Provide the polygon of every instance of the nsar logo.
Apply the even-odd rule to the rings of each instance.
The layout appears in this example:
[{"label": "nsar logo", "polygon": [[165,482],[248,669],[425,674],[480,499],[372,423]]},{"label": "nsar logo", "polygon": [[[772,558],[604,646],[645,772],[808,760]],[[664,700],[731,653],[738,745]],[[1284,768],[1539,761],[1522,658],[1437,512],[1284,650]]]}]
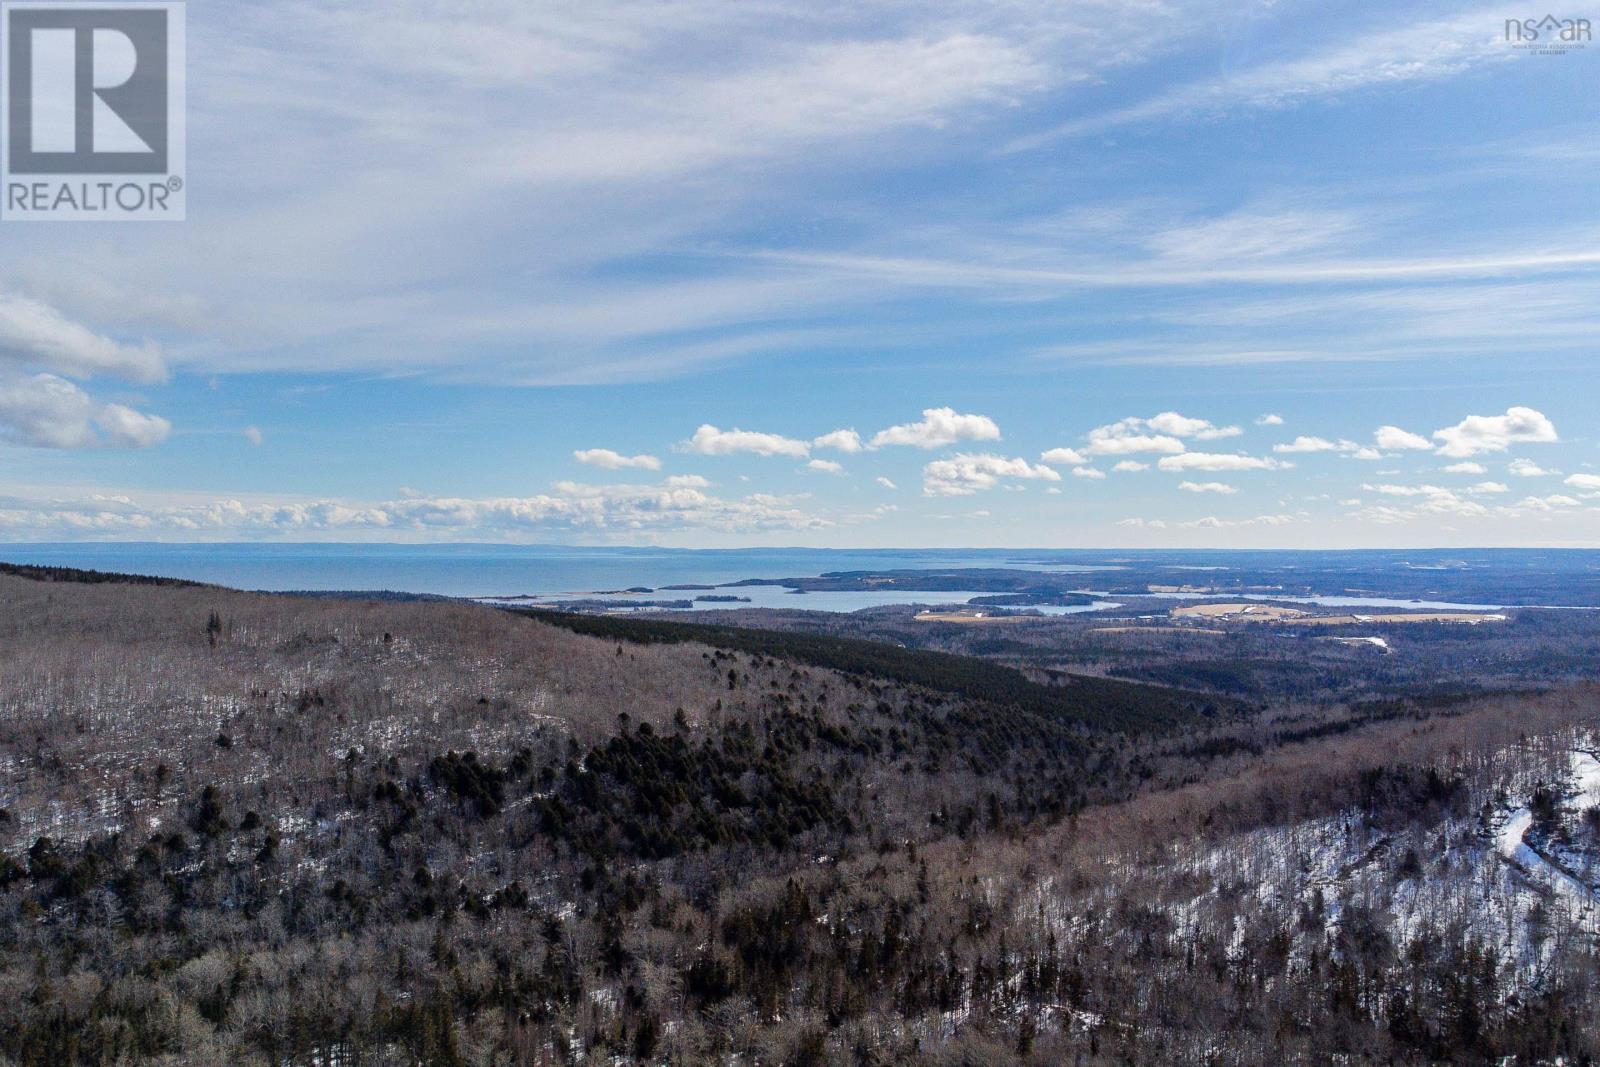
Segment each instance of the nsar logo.
[{"label": "nsar logo", "polygon": [[1582,48],[1593,39],[1590,20],[1586,18],[1574,18],[1562,19],[1548,14],[1540,18],[1508,19],[1504,21],[1504,40],[1515,48],[1543,55],[1559,55]]}]

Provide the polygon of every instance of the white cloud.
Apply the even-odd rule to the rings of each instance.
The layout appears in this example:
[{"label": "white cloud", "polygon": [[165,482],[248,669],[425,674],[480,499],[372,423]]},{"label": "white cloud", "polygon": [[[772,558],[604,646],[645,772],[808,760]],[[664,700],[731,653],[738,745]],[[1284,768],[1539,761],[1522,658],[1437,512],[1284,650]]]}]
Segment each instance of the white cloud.
[{"label": "white cloud", "polygon": [[1290,524],[1298,520],[1293,516],[1281,514],[1268,514],[1245,519],[1232,520],[1209,516],[1196,520],[1182,522],[1178,524],[1179,528],[1188,529],[1221,529],[1242,526],[1280,526]]},{"label": "white cloud", "polygon": [[1113,465],[1112,470],[1116,472],[1134,472],[1149,470],[1149,464],[1134,460],[1122,460]]},{"label": "white cloud", "polygon": [[823,528],[830,523],[801,509],[802,498],[755,494],[735,499],[714,497],[695,488],[630,485],[592,485],[560,481],[549,492],[527,497],[469,498],[408,496],[397,500],[374,502],[274,498],[238,499],[183,496],[176,500],[138,502],[130,495],[91,495],[76,499],[0,498],[0,531],[12,537],[42,537],[67,532],[78,536],[168,533],[186,537],[201,533],[253,536],[326,534],[337,536],[365,533],[381,537],[429,540],[483,536],[530,539],[561,530],[612,531],[625,538],[641,531],[708,530],[734,532]]},{"label": "white cloud", "polygon": [[1600,490],[1600,475],[1577,473],[1568,476],[1563,480],[1563,484],[1585,490]]},{"label": "white cloud", "polygon": [[1165,456],[1157,462],[1160,470],[1177,472],[1190,471],[1230,471],[1271,470],[1280,468],[1285,465],[1274,459],[1237,454],[1186,453],[1178,455]]},{"label": "white cloud", "polygon": [[1277,453],[1311,453],[1335,451],[1341,447],[1338,443],[1319,437],[1302,435],[1295,438],[1292,442],[1273,445],[1273,451]]},{"label": "white cloud", "polygon": [[1062,447],[1058,447],[1043,453],[1040,458],[1043,463],[1055,466],[1077,466],[1086,464],[1090,461],[1080,452],[1074,449]]},{"label": "white cloud", "polygon": [[1075,477],[1092,480],[1102,480],[1106,478],[1106,474],[1104,472],[1092,467],[1084,466],[1080,466],[1072,469],[1071,474]]},{"label": "white cloud", "polygon": [[813,447],[819,449],[828,449],[851,454],[858,453],[863,450],[863,444],[859,434],[854,429],[839,429],[815,438],[812,442]]},{"label": "white cloud", "polygon": [[897,485],[890,479],[886,477],[880,476],[875,479],[876,484],[886,489],[893,490],[897,490]]},{"label": "white cloud", "polygon": [[823,459],[812,459],[807,464],[807,469],[818,472],[839,475],[844,475],[844,467],[839,462]]},{"label": "white cloud", "polygon": [[1030,464],[1022,458],[1007,458],[991,454],[961,454],[952,458],[930,462],[923,468],[924,494],[930,496],[965,496],[994,487],[1001,479],[1012,478],[1030,480],[1060,481],[1060,475],[1050,467]]},{"label": "white cloud", "polygon": [[721,456],[745,453],[763,456],[785,456],[804,458],[809,455],[810,448],[805,442],[773,434],[735,429],[724,431],[711,424],[702,424],[684,446],[686,450],[700,454]]},{"label": "white cloud", "polygon": [[1423,485],[1413,486],[1393,484],[1365,484],[1361,487],[1367,491],[1380,493],[1384,495],[1407,497],[1423,496],[1452,495],[1452,491],[1446,488],[1430,485]]},{"label": "white cloud", "polygon": [[82,376],[103,373],[145,382],[159,381],[167,375],[160,348],[154,344],[126,345],[100,335],[68,319],[50,306],[27,298],[0,293],[0,359],[65,375]]},{"label": "white cloud", "polygon": [[1088,441],[1087,452],[1094,455],[1121,455],[1147,452],[1173,454],[1183,452],[1186,447],[1181,440],[1169,435],[1153,435],[1146,433],[1146,423],[1144,419],[1130,417],[1111,424],[1094,428],[1087,435]]},{"label": "white cloud", "polygon": [[1558,472],[1544,468],[1532,461],[1525,458],[1518,458],[1511,461],[1507,468],[1510,474],[1520,477],[1538,477],[1554,475]]},{"label": "white cloud", "polygon": [[1375,461],[1385,458],[1385,454],[1375,449],[1347,439],[1331,440],[1318,436],[1301,435],[1296,437],[1293,441],[1274,445],[1273,452],[1281,454],[1301,454],[1338,452],[1349,458],[1366,461]]},{"label": "white cloud", "polygon": [[1116,525],[1140,528],[1165,529],[1167,524],[1163,519],[1148,520],[1138,517],[1117,520]]},{"label": "white cloud", "polygon": [[1179,490],[1200,494],[1211,493],[1225,495],[1233,495],[1238,492],[1237,488],[1226,483],[1214,482],[1199,483],[1191,481],[1184,481],[1179,484]]},{"label": "white cloud", "polygon": [[656,456],[641,454],[629,457],[612,450],[603,448],[573,451],[574,458],[580,463],[607,470],[630,469],[638,469],[655,471],[661,469],[661,462]]},{"label": "white cloud", "polygon": [[1548,512],[1566,508],[1580,507],[1582,502],[1569,496],[1560,494],[1555,494],[1542,497],[1530,496],[1519,502],[1519,507],[1525,509],[1538,512]]},{"label": "white cloud", "polygon": [[672,475],[665,479],[665,484],[672,488],[687,488],[702,489],[709,488],[712,483],[703,476],[689,474],[685,475]]},{"label": "white cloud", "polygon": [[1392,451],[1407,450],[1426,450],[1435,447],[1427,438],[1392,425],[1385,425],[1374,431],[1374,439],[1378,448]]},{"label": "white cloud", "polygon": [[1277,414],[1267,413],[1262,415],[1255,420],[1256,425],[1261,426],[1279,426],[1284,424],[1284,420],[1282,416]]},{"label": "white cloud", "polygon": [[1218,427],[1206,420],[1187,417],[1171,410],[1149,418],[1130,417],[1090,430],[1086,452],[1093,455],[1124,455],[1140,453],[1176,454],[1185,451],[1184,438],[1207,440],[1236,436],[1242,432],[1237,426]]},{"label": "white cloud", "polygon": [[1465,461],[1444,466],[1441,471],[1448,473],[1472,475],[1482,475],[1487,473],[1487,468],[1476,462]]},{"label": "white cloud", "polygon": [[1091,432],[1087,451],[1094,455],[1122,455],[1138,453],[1153,453],[1176,454],[1184,451],[1185,445],[1174,437],[1133,434],[1121,434],[1096,437],[1097,430]]},{"label": "white cloud", "polygon": [[[1408,498],[1415,501],[1409,509],[1380,505],[1356,514],[1357,518],[1380,523],[1400,523],[1422,518],[1445,516],[1473,519],[1517,519],[1580,505],[1578,500],[1559,494],[1542,497],[1530,496],[1513,505],[1487,506],[1481,502],[1467,498],[1450,489],[1429,484],[1405,485],[1387,484],[1363,485],[1366,490],[1386,496]],[[1511,490],[1505,483],[1485,481],[1462,490],[1468,497],[1501,495]],[[1351,505],[1359,505],[1360,501],[1350,501]]]},{"label": "white cloud", "polygon": [[1000,431],[996,423],[985,415],[961,414],[949,407],[924,409],[922,421],[894,426],[876,433],[871,442],[874,448],[889,446],[911,446],[926,449],[931,449],[963,441],[987,441],[1000,439]]},{"label": "white cloud", "polygon": [[1243,432],[1238,426],[1217,427],[1207,420],[1186,417],[1176,412],[1168,411],[1144,420],[1144,425],[1155,432],[1181,438],[1194,438],[1198,440],[1208,440],[1238,436]]},{"label": "white cloud", "polygon": [[261,446],[264,442],[264,435],[260,428],[254,425],[248,425],[241,431],[243,435],[252,445]]},{"label": "white cloud", "polygon": [[1442,455],[1458,458],[1469,457],[1478,453],[1505,451],[1512,443],[1550,443],[1559,440],[1555,427],[1542,413],[1524,406],[1513,406],[1502,416],[1470,416],[1454,426],[1434,431],[1433,438],[1440,442],[1436,452]]},{"label": "white cloud", "polygon": [[143,414],[121,404],[98,404],[76,384],[52,374],[40,374],[30,377],[0,382],[0,438],[26,446],[57,449],[75,449],[107,444],[139,449],[162,442],[170,433],[172,424],[162,417]]},{"label": "white cloud", "polygon": [[104,432],[108,441],[115,445],[128,448],[146,448],[165,441],[171,432],[171,423],[163,417],[141,413],[123,405],[109,404],[103,406],[95,417],[95,421]]}]

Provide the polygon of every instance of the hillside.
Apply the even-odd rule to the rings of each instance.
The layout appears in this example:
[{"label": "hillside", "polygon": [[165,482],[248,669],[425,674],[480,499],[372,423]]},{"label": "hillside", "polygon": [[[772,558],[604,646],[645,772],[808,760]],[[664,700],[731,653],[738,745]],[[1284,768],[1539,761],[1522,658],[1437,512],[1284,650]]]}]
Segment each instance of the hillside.
[{"label": "hillside", "polygon": [[1021,672],[980,658],[909,648],[896,644],[790,631],[561,612],[527,612],[539,621],[583,634],[645,644],[692,642],[712,647],[812,664],[856,676],[919,686],[983,703],[1020,708],[1049,720],[1130,733],[1169,729],[1198,720],[1235,717],[1242,711],[1235,702],[1179,689],[1170,689],[1062,672],[1052,686],[1034,682]]},{"label": "hillside", "polygon": [[[995,664],[856,641],[672,623],[541,617],[467,605],[255,595],[215,587],[0,577],[0,981],[0,1063],[385,1064],[980,1062],[1191,1063],[1202,1047],[1227,1050],[1222,1062],[1317,1061],[1315,1036],[1336,1028],[1350,1055],[1593,1055],[1592,1039],[1550,1021],[1595,997],[1589,862],[1597,852],[1581,764],[1598,707],[1593,691],[1444,702],[1250,708],[1160,687],[1091,679],[1046,686]],[[1485,978],[1464,992],[1437,986],[1470,955]],[[1409,987],[1397,1031],[1396,984],[1424,964],[1425,983]],[[1355,947],[1347,915],[1371,927]]]}]

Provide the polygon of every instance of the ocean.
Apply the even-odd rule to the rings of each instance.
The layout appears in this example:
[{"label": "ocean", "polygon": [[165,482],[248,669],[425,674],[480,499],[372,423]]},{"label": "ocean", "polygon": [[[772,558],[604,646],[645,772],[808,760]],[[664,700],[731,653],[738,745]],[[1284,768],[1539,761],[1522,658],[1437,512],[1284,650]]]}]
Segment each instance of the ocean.
[{"label": "ocean", "polygon": [[[1070,588],[1117,598],[1144,592],[1147,583],[1218,582],[1235,590],[1226,595],[1347,606],[1480,610],[1511,606],[1600,607],[1600,551],[1539,549],[1298,551],[982,549],[690,549],[477,544],[171,543],[0,543],[0,561],[181,578],[247,590],[399,592],[492,600],[529,597],[547,601],[639,588],[636,600],[694,600],[710,590],[673,590],[671,586],[720,586],[745,580],[813,577],[827,572],[975,568],[1014,568],[1083,575]],[[842,612],[890,604],[964,604],[981,592],[957,590],[926,592],[887,588],[795,593],[778,585],[716,590],[747,599],[738,603],[694,602],[695,611],[765,606]],[[1066,614],[1093,609],[1082,604],[1036,610]],[[1179,599],[1218,594],[1172,590],[1167,594]],[[605,601],[626,608],[629,598],[611,596]]]},{"label": "ocean", "polygon": [[[808,577],[831,571],[1013,566],[1054,571],[1100,571],[1106,567],[1066,562],[1040,563],[1037,553],[1026,550],[867,550],[773,549],[701,550],[616,547],[470,545],[184,543],[57,543],[0,545],[0,560],[179,578],[251,590],[274,591],[362,590],[434,594],[457,597],[542,596],[673,585],[719,585],[746,579]],[[927,594],[922,599],[947,603],[964,602],[968,594]],[[792,606],[820,608],[823,603],[797,595]],[[871,593],[860,593],[851,602],[864,607]],[[661,597],[696,595],[661,593]]]}]

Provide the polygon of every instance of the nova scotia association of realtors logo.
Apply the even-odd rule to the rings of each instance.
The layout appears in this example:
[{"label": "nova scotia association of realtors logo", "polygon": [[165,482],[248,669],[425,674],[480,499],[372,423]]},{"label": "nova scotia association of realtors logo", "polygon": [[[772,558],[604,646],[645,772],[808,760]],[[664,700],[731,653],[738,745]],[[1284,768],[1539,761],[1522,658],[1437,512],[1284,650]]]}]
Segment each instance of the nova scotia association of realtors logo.
[{"label": "nova scotia association of realtors logo", "polygon": [[185,166],[185,12],[183,2],[42,2],[38,0],[0,1],[0,139],[0,219],[54,221],[183,220],[186,209]]},{"label": "nova scotia association of realtors logo", "polygon": [[1592,39],[1591,21],[1586,18],[1560,18],[1547,14],[1543,16],[1522,19],[1508,18],[1504,20],[1504,40],[1516,49],[1542,55],[1560,55],[1583,49]]}]

